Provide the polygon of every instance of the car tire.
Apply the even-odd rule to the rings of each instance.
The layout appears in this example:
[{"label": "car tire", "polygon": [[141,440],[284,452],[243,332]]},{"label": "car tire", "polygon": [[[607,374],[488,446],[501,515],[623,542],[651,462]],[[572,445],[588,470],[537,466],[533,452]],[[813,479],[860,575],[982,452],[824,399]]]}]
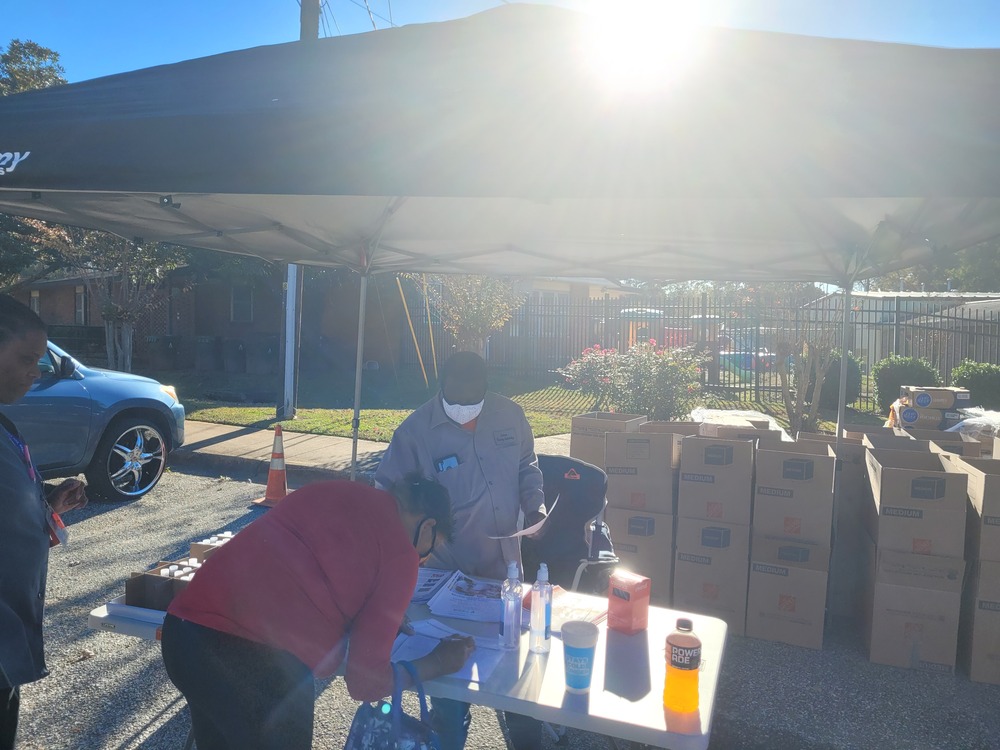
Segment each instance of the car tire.
[{"label": "car tire", "polygon": [[154,488],[165,469],[169,445],[163,429],[154,419],[138,417],[120,417],[112,422],[105,431],[86,472],[89,496],[109,501],[124,501],[138,499]]}]

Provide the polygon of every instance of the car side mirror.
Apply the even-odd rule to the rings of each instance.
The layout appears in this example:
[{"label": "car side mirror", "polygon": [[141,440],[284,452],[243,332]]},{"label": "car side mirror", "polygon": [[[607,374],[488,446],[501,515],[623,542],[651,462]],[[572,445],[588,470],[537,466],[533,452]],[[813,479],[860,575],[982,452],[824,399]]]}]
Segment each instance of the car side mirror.
[{"label": "car side mirror", "polygon": [[60,358],[59,373],[59,377],[62,379],[71,377],[76,372],[76,363],[69,355],[64,357]]}]

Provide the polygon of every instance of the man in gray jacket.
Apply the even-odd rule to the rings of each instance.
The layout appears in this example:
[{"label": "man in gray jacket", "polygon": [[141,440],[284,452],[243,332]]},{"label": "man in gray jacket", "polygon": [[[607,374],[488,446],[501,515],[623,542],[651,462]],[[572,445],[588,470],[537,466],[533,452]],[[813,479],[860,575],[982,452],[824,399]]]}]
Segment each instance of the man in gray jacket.
[{"label": "man in gray jacket", "polygon": [[[437,546],[426,564],[431,567],[460,570],[469,575],[505,579],[508,561],[521,562],[518,539],[505,538],[517,531],[519,512],[523,512],[525,527],[543,520],[545,512],[542,475],[538,467],[532,432],[521,407],[506,397],[488,391],[486,362],[474,352],[457,352],[443,365],[440,392],[413,412],[395,432],[375,474],[376,486],[387,487],[412,470],[434,478],[448,489],[455,521],[453,542]],[[470,719],[468,704],[450,700],[433,699],[434,725],[441,738],[442,750],[459,750],[464,746]],[[519,750],[529,750],[540,745],[540,724],[532,719],[507,713],[506,718],[513,745]]]}]

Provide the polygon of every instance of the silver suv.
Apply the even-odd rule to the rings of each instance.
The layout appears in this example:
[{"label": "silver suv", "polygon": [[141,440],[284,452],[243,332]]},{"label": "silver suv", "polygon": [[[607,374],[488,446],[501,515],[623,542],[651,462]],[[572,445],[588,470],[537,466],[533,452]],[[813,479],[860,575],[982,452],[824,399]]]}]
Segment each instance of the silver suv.
[{"label": "silver suv", "polygon": [[42,374],[23,399],[14,404],[0,407],[0,411],[12,420],[26,438],[34,462],[45,478],[73,476],[82,472],[87,476],[89,497],[115,501],[137,499],[153,489],[163,473],[169,452],[184,442],[184,409],[172,387],[142,376],[85,366],[50,342],[46,353],[38,364]]}]

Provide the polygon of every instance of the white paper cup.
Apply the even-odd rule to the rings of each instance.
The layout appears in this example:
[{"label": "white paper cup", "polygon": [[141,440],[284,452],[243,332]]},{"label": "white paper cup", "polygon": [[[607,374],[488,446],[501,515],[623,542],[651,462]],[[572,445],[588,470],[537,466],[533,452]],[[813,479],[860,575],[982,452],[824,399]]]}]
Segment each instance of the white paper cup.
[{"label": "white paper cup", "polygon": [[587,693],[590,689],[599,630],[595,624],[584,621],[567,621],[562,625],[561,632],[563,644],[566,690],[572,693]]}]

